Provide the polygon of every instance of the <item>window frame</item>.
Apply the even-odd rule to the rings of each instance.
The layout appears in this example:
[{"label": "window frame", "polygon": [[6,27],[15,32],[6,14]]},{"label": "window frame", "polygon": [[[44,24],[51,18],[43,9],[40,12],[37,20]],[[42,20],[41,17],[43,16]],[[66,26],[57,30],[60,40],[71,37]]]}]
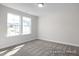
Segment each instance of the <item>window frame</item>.
[{"label": "window frame", "polygon": [[[23,16],[22,18],[22,35],[28,35],[32,33],[32,29],[31,31],[32,25],[31,26],[32,22],[32,21],[31,17]],[[24,19],[23,18],[30,19],[28,20],[30,24],[29,25],[29,34],[28,32],[24,33],[23,30],[23,23]],[[25,21],[27,21],[26,19]]]},{"label": "window frame", "polygon": [[[14,14],[14,13],[7,13],[7,35],[8,37],[11,37],[11,36],[17,36],[20,35],[20,28],[21,28],[21,23],[20,22],[21,22],[21,18],[20,15],[17,14]],[[20,27],[18,29],[19,32],[17,33],[16,31],[15,34],[11,34],[11,32],[9,33],[9,31],[8,30],[10,30],[9,23],[10,23],[9,18],[10,16],[9,15],[13,16],[13,17],[17,17],[18,18],[18,22],[15,23],[20,24],[17,27]],[[16,27],[16,25],[14,24],[15,22],[13,22],[14,25],[12,25],[13,26]],[[17,31],[17,30],[15,29]],[[11,25],[10,26],[11,26]],[[15,26],[14,25],[15,25]]]},{"label": "window frame", "polygon": [[[31,17],[20,15],[19,15],[15,13],[8,12],[7,15],[7,37],[19,36],[20,35],[28,35],[32,33],[32,21]],[[13,35],[9,34],[9,30],[8,32],[9,26],[8,27],[9,23],[8,22],[9,18],[9,14],[13,15],[13,17],[18,16],[19,18],[19,33],[17,36],[16,33],[15,31],[15,35]],[[22,32],[24,31],[23,28],[23,17],[30,19],[30,23],[29,21],[30,25],[30,28],[28,25],[29,30],[29,34],[28,32],[24,33]]]}]

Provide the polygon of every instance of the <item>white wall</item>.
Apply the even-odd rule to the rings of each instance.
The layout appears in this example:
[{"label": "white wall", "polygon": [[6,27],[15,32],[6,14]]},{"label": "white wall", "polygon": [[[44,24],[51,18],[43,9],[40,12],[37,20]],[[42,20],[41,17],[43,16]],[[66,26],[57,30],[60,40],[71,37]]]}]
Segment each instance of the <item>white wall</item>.
[{"label": "white wall", "polygon": [[[1,5],[0,6],[0,49],[6,47],[7,47],[18,44],[32,40],[37,38],[37,29],[38,17],[36,16],[30,15],[26,13],[22,12],[9,8],[5,7]],[[8,12],[14,13],[22,16],[27,16],[32,18],[32,34],[28,35],[21,35],[12,37],[8,37],[6,36],[7,34],[7,24],[6,26],[7,22],[7,16],[6,16]]]},{"label": "white wall", "polygon": [[78,7],[72,6],[71,7],[67,6],[65,8],[65,5],[62,9],[58,8],[55,13],[54,11],[53,13],[53,11],[49,14],[46,15],[39,18],[39,36],[38,34],[39,39],[48,40],[48,41],[52,41],[60,43],[69,44],[70,45],[79,46],[79,5]]}]

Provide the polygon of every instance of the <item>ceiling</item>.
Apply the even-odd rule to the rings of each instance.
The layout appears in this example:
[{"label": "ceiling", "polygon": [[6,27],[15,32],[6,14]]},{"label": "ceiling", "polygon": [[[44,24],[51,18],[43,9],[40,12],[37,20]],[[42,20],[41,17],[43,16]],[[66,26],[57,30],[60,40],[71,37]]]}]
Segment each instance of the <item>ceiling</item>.
[{"label": "ceiling", "polygon": [[6,5],[5,6],[13,8],[27,13],[32,15],[39,16],[43,16],[57,12],[66,10],[70,9],[71,10],[77,9],[75,8],[79,9],[79,4],[77,3],[71,4],[73,3],[67,4],[69,3],[45,3],[44,6],[45,7],[39,8],[36,3],[2,3],[2,5]]}]

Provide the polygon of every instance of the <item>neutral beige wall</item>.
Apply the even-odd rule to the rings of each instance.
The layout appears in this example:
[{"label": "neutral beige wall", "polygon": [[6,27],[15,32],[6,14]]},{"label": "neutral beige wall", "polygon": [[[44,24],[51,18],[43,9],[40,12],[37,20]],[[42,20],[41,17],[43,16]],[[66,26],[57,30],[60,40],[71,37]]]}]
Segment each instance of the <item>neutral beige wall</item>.
[{"label": "neutral beige wall", "polygon": [[[20,11],[15,10],[10,8],[5,7],[1,5],[0,6],[0,49],[6,47],[18,44],[32,40],[37,38],[37,29],[38,17],[36,16],[30,15],[26,13],[24,13]],[[6,37],[7,33],[7,24],[6,26],[7,22],[7,16],[6,16],[8,12],[14,13],[22,16],[27,16],[32,18],[32,34],[28,35],[22,35],[11,37]]]},{"label": "neutral beige wall", "polygon": [[48,41],[52,41],[56,42],[61,43],[72,45],[79,46],[79,7],[70,6],[72,7],[67,6],[65,6],[70,8],[67,8],[64,7],[60,10],[57,9],[56,12],[51,11],[53,12],[52,13],[41,17],[39,19],[39,28],[38,31],[39,29],[39,34],[38,35],[39,39],[48,40]]}]

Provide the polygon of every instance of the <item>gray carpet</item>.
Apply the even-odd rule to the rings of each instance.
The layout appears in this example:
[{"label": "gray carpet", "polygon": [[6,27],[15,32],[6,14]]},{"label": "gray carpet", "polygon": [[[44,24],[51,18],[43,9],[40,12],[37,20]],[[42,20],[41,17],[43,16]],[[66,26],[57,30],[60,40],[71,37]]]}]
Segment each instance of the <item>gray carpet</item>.
[{"label": "gray carpet", "polygon": [[[77,47],[66,45],[53,42],[46,41],[42,40],[40,40],[36,39],[38,40],[33,40],[29,42],[27,42],[23,44],[16,46],[4,49],[5,50],[0,50],[0,56],[79,56],[79,47]],[[20,47],[19,48],[19,46],[20,46]],[[13,52],[12,53],[12,51],[13,51]],[[14,52],[15,52],[15,53],[14,54]],[[10,54],[11,53],[13,54]]]}]

